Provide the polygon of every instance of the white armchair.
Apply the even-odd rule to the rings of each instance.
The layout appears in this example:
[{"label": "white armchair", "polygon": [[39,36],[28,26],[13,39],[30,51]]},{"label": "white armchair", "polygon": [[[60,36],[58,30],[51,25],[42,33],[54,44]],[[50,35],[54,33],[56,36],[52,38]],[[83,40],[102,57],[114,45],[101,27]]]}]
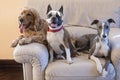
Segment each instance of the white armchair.
[{"label": "white armchair", "polygon": [[[48,64],[49,58],[48,50],[47,49],[44,45],[36,43],[32,43],[27,45],[21,46],[17,45],[17,46],[14,50],[14,59],[18,62],[23,64],[24,80],[45,80],[43,79],[50,80],[114,80],[114,73],[115,75],[114,69],[112,65],[109,66],[109,74],[108,76],[104,78],[99,75],[96,68],[95,63],[87,58],[87,54],[84,54],[80,56],[73,58],[72,58],[74,62],[73,64],[69,65],[66,63],[65,64],[65,60],[55,60],[57,61],[50,63],[52,64]],[[91,21],[94,19],[104,19],[113,18],[117,23],[114,25],[113,23],[112,26],[117,27],[119,27],[120,26],[118,22],[119,22],[120,16],[118,15],[117,19],[112,15],[116,9],[120,6],[120,0],[74,0],[26,0],[26,2],[25,6],[34,8],[38,10],[42,18],[46,19],[46,17],[47,5],[50,4],[55,9],[59,8],[62,4],[64,8],[64,24],[68,26],[70,26],[65,28],[69,31],[70,35],[76,37],[74,38],[78,38],[82,35],[85,34],[96,33],[96,30],[88,28],[86,27],[88,26],[90,26]],[[116,80],[120,80],[120,36],[120,29],[118,28],[111,28],[110,33],[110,38],[112,46],[112,54],[111,58],[113,63],[115,67],[116,73]],[[102,64],[104,64],[104,59],[101,59]],[[85,26],[85,27],[81,27],[81,26]]]}]

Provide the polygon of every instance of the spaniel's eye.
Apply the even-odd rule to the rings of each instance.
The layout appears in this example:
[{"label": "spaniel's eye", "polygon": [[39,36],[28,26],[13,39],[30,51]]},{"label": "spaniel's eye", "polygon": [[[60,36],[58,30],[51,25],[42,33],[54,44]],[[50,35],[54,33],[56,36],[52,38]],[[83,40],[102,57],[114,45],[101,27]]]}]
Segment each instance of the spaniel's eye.
[{"label": "spaniel's eye", "polygon": [[23,15],[23,12],[20,14]]},{"label": "spaniel's eye", "polygon": [[32,15],[28,13],[27,16],[31,16]]}]

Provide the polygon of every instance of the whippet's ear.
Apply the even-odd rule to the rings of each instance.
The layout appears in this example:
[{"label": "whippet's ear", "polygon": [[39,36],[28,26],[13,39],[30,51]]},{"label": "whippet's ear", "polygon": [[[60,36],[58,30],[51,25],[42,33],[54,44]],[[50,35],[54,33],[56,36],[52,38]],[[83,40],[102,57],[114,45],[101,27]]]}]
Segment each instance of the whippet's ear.
[{"label": "whippet's ear", "polygon": [[63,6],[61,6],[62,7],[58,10],[63,14]]},{"label": "whippet's ear", "polygon": [[109,23],[115,23],[115,21],[111,18],[107,20]]},{"label": "whippet's ear", "polygon": [[51,8],[50,3],[47,8],[47,10],[46,14],[48,14],[48,12],[52,10],[52,6]]},{"label": "whippet's ear", "polygon": [[91,25],[98,24],[99,20],[94,20],[91,24]]}]

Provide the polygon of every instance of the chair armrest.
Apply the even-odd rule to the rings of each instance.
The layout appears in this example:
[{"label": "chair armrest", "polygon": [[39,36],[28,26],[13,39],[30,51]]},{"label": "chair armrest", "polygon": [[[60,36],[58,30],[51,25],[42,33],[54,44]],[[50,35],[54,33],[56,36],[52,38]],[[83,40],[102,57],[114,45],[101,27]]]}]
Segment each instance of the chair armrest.
[{"label": "chair armrest", "polygon": [[116,78],[115,76],[116,79],[114,80],[120,80],[120,38],[115,38],[111,40],[112,49],[111,54],[111,59],[114,65],[116,73]]},{"label": "chair armrest", "polygon": [[16,49],[15,47],[13,54],[14,52],[14,59],[18,62],[23,64],[28,63],[32,65],[33,80],[43,80],[41,78],[44,73],[44,71],[48,63],[48,51],[46,47],[42,44],[36,43],[30,43],[32,44],[22,45],[23,46],[17,45],[16,47]]}]

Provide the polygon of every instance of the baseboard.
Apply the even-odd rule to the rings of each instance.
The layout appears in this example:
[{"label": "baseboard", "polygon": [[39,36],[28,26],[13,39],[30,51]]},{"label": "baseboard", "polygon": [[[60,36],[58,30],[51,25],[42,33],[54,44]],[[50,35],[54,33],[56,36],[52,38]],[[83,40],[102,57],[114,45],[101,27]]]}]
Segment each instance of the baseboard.
[{"label": "baseboard", "polygon": [[0,59],[0,70],[2,68],[6,69],[4,68],[8,69],[6,68],[12,68],[10,69],[14,68],[12,69],[16,68],[20,68],[21,69],[22,68],[22,64],[18,63],[13,59],[9,60],[10,59]]}]

